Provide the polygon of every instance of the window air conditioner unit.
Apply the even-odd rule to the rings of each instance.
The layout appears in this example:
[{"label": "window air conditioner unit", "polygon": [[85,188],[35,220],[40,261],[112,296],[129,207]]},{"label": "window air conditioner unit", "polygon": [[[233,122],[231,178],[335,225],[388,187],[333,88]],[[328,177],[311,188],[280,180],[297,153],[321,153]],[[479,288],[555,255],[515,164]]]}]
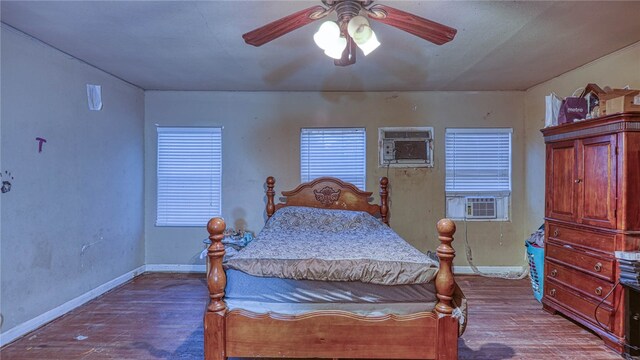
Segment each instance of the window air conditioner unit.
[{"label": "window air conditioner unit", "polygon": [[496,197],[465,197],[466,205],[466,215],[465,213],[467,219],[497,219]]},{"label": "window air conditioner unit", "polygon": [[388,128],[379,128],[379,167],[433,167],[433,127],[390,127]]}]

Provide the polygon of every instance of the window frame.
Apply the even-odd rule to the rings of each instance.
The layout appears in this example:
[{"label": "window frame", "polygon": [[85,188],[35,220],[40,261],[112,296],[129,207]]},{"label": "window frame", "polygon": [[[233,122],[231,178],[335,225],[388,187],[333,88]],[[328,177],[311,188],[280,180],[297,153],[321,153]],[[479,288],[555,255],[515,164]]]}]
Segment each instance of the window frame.
[{"label": "window frame", "polygon": [[[206,226],[206,221],[211,218],[222,215],[222,206],[223,156],[223,126],[156,126],[156,212],[155,227],[199,227]],[[161,220],[160,216],[162,212],[160,208],[162,204],[161,197],[161,178],[163,177],[160,173],[163,159],[161,159],[161,133],[171,134],[171,130],[173,135],[179,134],[181,132],[187,133],[192,132],[205,134],[209,131],[212,136],[210,143],[214,146],[219,142],[219,148],[212,149],[212,156],[210,160],[211,171],[214,173],[211,176],[211,186],[218,187],[210,192],[211,202],[215,203],[215,196],[218,195],[217,206],[212,207],[211,212],[197,215],[207,219],[204,223],[199,223],[195,216],[186,221],[177,221],[171,218]],[[180,207],[176,210],[172,211],[179,212]],[[216,174],[216,168],[220,171]],[[218,175],[218,179],[214,178]]]},{"label": "window frame", "polygon": [[[469,221],[510,221],[511,217],[511,201],[513,190],[513,128],[447,128],[445,132],[445,210],[446,216],[453,219]],[[503,189],[499,190],[488,189],[484,190],[448,190],[449,177],[448,158],[448,151],[449,145],[448,141],[450,133],[485,134],[508,134],[508,190]],[[454,212],[450,207],[452,200],[457,199],[461,201],[467,197],[492,197],[496,198],[496,219],[479,219],[455,216],[453,216]]]}]

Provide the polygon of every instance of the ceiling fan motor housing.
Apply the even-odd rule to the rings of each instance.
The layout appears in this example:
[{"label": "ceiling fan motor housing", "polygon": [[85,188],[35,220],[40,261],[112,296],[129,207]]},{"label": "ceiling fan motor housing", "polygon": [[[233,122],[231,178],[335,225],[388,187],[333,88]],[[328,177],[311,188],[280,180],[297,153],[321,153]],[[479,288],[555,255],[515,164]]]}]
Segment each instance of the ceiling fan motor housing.
[{"label": "ceiling fan motor housing", "polygon": [[335,4],[335,9],[338,16],[338,22],[341,24],[348,22],[352,18],[356,16],[360,13],[362,6],[360,2],[356,0],[343,0]]}]

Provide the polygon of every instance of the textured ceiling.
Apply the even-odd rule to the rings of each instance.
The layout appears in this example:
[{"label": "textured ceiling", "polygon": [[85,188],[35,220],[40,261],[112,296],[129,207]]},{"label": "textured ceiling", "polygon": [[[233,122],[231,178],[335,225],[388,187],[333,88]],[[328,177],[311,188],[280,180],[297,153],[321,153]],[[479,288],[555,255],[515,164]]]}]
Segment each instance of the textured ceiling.
[{"label": "textured ceiling", "polygon": [[169,90],[314,91],[388,91],[455,90],[523,90],[640,40],[640,1],[623,2],[453,1],[377,1],[459,29],[456,38],[448,44],[438,46],[384,24],[371,22],[382,46],[365,58],[360,51],[356,65],[339,68],[315,46],[312,37],[320,22],[313,23],[258,48],[244,44],[241,37],[243,33],[294,12],[320,3],[315,1],[10,1],[2,0],[1,21],[63,51],[145,89]]}]

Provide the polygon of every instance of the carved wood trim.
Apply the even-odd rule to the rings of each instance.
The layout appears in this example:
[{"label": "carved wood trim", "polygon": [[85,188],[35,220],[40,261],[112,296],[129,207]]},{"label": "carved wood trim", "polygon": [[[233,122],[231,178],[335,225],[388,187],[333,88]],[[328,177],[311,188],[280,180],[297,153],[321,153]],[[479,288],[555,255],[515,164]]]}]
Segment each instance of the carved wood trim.
[{"label": "carved wood trim", "polygon": [[326,186],[319,190],[313,190],[316,200],[325,206],[329,206],[337,201],[338,201],[340,195],[341,189],[335,189],[330,186]]},{"label": "carved wood trim", "polygon": [[350,183],[345,182],[339,179],[331,177],[320,177],[309,182],[303,183],[299,185],[294,189],[289,191],[283,191],[282,195],[286,197],[292,197],[298,194],[303,192],[309,188],[315,188],[319,184],[328,183],[332,183],[339,188],[343,188],[351,191],[359,196],[364,197],[368,199],[373,193],[360,190],[354,185]]},{"label": "carved wood trim", "polygon": [[360,315],[348,311],[338,310],[321,310],[311,311],[296,315],[282,314],[273,312],[263,313],[256,313],[248,310],[240,309],[234,309],[227,313],[227,317],[236,316],[240,316],[255,319],[271,319],[283,321],[296,321],[319,317],[343,317],[360,321],[369,322],[380,322],[389,320],[402,322],[403,321],[409,321],[424,318],[428,318],[437,319],[437,316],[432,312],[421,312],[408,314],[404,315],[388,314],[376,316],[370,316]]},{"label": "carved wood trim", "polygon": [[388,201],[388,179],[383,177],[380,181],[380,187],[381,205],[368,203],[373,192],[362,191],[354,185],[332,177],[323,177],[298,185],[295,189],[288,191],[283,191],[282,195],[286,200],[282,203],[275,203],[274,200],[275,193],[274,189],[275,183],[275,177],[269,176],[266,181],[266,194],[267,198],[266,213],[269,219],[275,211],[283,207],[290,206],[303,206],[319,208],[351,210],[358,211],[364,211],[374,216],[379,216],[384,223],[388,225],[389,210]]},{"label": "carved wood trim", "polygon": [[588,136],[594,136],[620,132],[627,131],[640,131],[640,113],[623,113],[621,114],[615,114],[601,117],[542,129],[541,132],[543,133],[545,142],[555,142],[580,138]]}]

